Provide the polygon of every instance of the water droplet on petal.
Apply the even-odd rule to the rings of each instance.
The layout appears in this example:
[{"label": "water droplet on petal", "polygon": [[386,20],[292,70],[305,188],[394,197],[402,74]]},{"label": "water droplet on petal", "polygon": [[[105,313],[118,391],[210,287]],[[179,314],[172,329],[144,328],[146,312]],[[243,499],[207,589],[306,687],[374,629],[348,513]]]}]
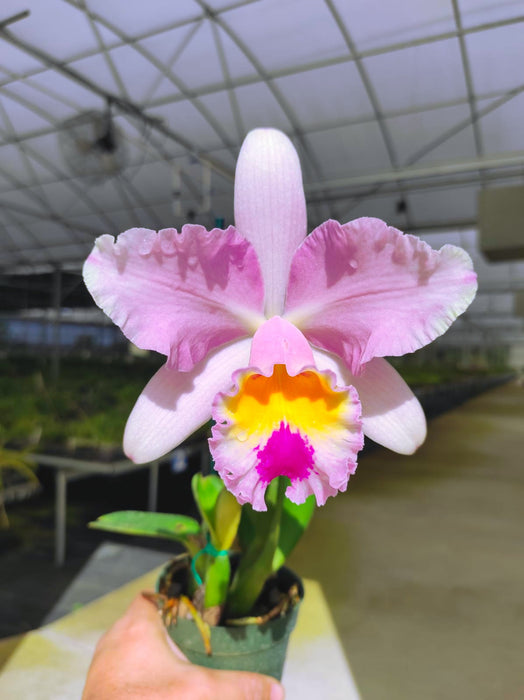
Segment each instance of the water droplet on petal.
[{"label": "water droplet on petal", "polygon": [[248,431],[244,429],[240,429],[236,431],[236,438],[241,442],[245,442],[248,438]]}]

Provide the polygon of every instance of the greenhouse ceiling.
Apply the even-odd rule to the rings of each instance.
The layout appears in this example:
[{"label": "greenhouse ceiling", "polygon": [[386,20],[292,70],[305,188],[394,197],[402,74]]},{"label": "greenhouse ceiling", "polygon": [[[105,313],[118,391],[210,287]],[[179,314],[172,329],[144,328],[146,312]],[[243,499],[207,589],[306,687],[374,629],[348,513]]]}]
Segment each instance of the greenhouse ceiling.
[{"label": "greenhouse ceiling", "polygon": [[515,296],[524,291],[524,261],[515,258],[489,263],[478,249],[478,193],[488,188],[524,185],[524,0],[244,0],[29,0],[1,0],[0,13],[0,294],[17,276],[38,275],[38,286],[55,269],[77,273],[96,236],[138,226],[158,229],[195,221],[209,226],[232,223],[232,193],[235,161],[245,133],[258,126],[273,126],[289,134],[301,156],[311,228],[329,216],[343,220],[375,215],[406,231],[420,234],[435,246],[448,242],[460,243],[472,253],[481,283],[480,295],[465,320],[477,328],[480,320],[501,337],[522,338],[523,325],[516,312]]}]

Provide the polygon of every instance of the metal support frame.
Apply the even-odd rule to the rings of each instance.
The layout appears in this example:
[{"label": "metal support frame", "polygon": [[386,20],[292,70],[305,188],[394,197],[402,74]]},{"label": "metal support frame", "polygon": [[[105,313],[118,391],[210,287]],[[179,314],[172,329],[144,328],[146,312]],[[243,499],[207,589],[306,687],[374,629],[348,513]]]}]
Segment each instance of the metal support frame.
[{"label": "metal support frame", "polygon": [[152,512],[156,512],[157,508],[158,494],[159,468],[159,461],[157,460],[149,464],[149,478],[148,501],[148,511]]},{"label": "metal support frame", "polygon": [[62,276],[60,266],[57,266],[53,273],[52,305],[53,311],[52,334],[51,365],[51,377],[55,383],[58,379],[60,371],[61,349],[60,339],[61,323],[61,309],[62,287]]},{"label": "metal support frame", "polygon": [[62,566],[65,560],[66,538],[66,515],[67,493],[67,474],[66,470],[59,469],[55,475],[55,556],[54,561],[57,566]]},{"label": "metal support frame", "polygon": [[[55,544],[54,561],[57,566],[63,566],[66,554],[67,501],[67,485],[69,481],[73,481],[81,478],[95,475],[97,472],[84,471],[80,472],[63,468],[58,468],[55,474]],[[160,462],[157,460],[148,464],[140,466],[149,468],[147,507],[149,512],[156,512],[157,506],[158,492],[159,470]]]}]

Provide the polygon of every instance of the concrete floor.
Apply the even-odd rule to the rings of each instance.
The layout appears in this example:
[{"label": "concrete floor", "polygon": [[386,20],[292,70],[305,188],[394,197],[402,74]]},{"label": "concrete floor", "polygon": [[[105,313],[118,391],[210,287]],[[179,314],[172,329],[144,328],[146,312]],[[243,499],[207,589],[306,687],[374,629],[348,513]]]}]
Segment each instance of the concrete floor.
[{"label": "concrete floor", "polygon": [[364,456],[347,492],[330,501],[315,514],[309,530],[291,557],[290,565],[303,576],[320,580],[330,605],[344,647],[363,700],[516,700],[524,697],[524,389],[513,383],[494,389],[431,421],[427,440],[415,456],[405,457],[381,449]]}]

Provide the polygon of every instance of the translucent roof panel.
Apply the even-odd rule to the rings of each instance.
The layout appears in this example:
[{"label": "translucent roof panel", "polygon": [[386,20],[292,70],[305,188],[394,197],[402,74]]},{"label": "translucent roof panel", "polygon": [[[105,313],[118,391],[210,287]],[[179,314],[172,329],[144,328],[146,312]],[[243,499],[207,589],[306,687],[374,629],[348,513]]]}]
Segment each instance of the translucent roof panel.
[{"label": "translucent roof panel", "polygon": [[220,16],[219,21],[223,23],[230,35],[238,37],[240,43],[255,60],[264,71],[278,71],[291,68],[301,64],[332,59],[347,51],[344,40],[329,9],[328,3],[304,0],[264,0],[264,2],[247,3],[234,11]]},{"label": "translucent roof panel", "polygon": [[275,84],[295,110],[300,112],[302,128],[307,129],[318,128],[319,125],[330,126],[374,117],[373,107],[355,63],[350,61],[292,74],[275,79]]},{"label": "translucent roof panel", "polygon": [[[503,101],[487,100],[478,101],[480,110],[490,109],[481,120],[480,127],[483,143],[487,153],[520,152],[524,151],[524,88],[521,92]],[[493,106],[497,108],[489,109]]]},{"label": "translucent roof panel", "polygon": [[380,49],[385,46],[441,34],[455,29],[451,2],[437,2],[414,0],[405,0],[401,3],[385,2],[378,0],[353,0],[349,3],[345,0],[335,0],[336,7],[351,34],[359,52],[363,52]]},{"label": "translucent roof panel", "polygon": [[[468,123],[470,115],[468,104],[460,104],[427,110],[421,110],[391,117],[386,120],[387,127],[394,143],[399,162],[405,164],[421,163],[472,158],[476,156],[472,125]],[[451,133],[463,123],[467,123],[465,127],[457,133]]]},{"label": "translucent roof panel", "polygon": [[517,19],[522,19],[523,7],[521,0],[485,0],[481,2],[478,0],[458,0],[458,3],[462,21],[463,28],[469,28],[485,24],[507,20],[513,18]]},{"label": "translucent roof panel", "polygon": [[486,93],[510,90],[523,84],[523,74],[515,68],[524,64],[524,45],[522,27],[520,23],[497,28],[497,31],[473,33],[465,37],[466,46],[471,65],[471,71],[475,90],[481,95]]},{"label": "translucent roof panel", "polygon": [[403,109],[407,106],[425,107],[462,99],[466,94],[466,87],[458,39],[449,39],[418,46],[413,46],[389,53],[363,58],[363,63],[377,92],[382,109],[387,111]]},{"label": "translucent roof panel", "polygon": [[308,137],[316,156],[324,165],[323,171],[326,178],[337,178],[346,175],[369,173],[388,168],[390,164],[388,154],[378,125],[375,120],[354,124],[350,124],[326,130],[311,132]]}]

